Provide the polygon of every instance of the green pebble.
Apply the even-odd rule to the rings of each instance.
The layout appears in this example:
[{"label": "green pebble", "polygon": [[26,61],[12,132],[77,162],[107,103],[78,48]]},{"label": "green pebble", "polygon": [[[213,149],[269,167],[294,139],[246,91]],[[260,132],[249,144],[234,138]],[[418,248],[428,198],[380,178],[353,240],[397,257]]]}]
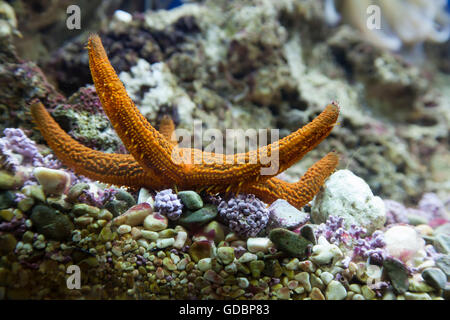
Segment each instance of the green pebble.
[{"label": "green pebble", "polygon": [[89,184],[85,183],[77,183],[68,190],[67,197],[68,201],[73,202],[77,202],[78,198],[83,192],[84,190],[88,190],[90,188]]},{"label": "green pebble", "polygon": [[0,210],[2,209],[6,209],[12,207],[14,204],[15,195],[13,192],[9,191],[2,191],[4,192],[0,192]]},{"label": "green pebble", "polygon": [[312,242],[293,232],[286,229],[280,228],[276,228],[270,231],[269,237],[276,247],[278,249],[286,253],[290,256],[294,257],[303,258],[306,256],[306,252],[308,247],[313,245]]},{"label": "green pebble", "polygon": [[132,195],[126,191],[121,189],[119,189],[117,193],[116,192],[115,197],[117,200],[126,202],[126,203],[128,207],[127,209],[135,205],[136,205],[136,201]]},{"label": "green pebble", "polygon": [[114,199],[109,201],[105,204],[105,208],[110,211],[113,215],[115,217],[116,217],[122,214],[127,211],[129,207],[125,201],[122,201]]},{"label": "green pebble", "polygon": [[[444,272],[437,268],[431,268],[424,270],[422,273],[422,278],[432,287],[439,290],[440,289],[444,289],[446,285],[447,279],[446,274],[445,276]],[[423,291],[421,292],[425,292],[427,291]]]},{"label": "green pebble", "polygon": [[32,208],[35,202],[35,200],[31,197],[27,197],[18,202],[18,207],[21,211],[26,212]]},{"label": "green pebble", "polygon": [[398,293],[402,294],[406,292],[409,287],[408,272],[404,265],[401,261],[394,258],[388,258],[383,261],[383,266],[387,272],[388,277],[389,277],[394,288]]},{"label": "green pebble", "polygon": [[192,226],[200,226],[207,223],[212,220],[216,217],[218,213],[217,206],[211,204],[207,204],[207,205],[200,209],[195,211],[188,211],[179,218],[178,222],[179,224],[187,227]]},{"label": "green pebble", "polygon": [[261,274],[265,267],[265,265],[264,261],[258,260],[254,260],[249,263],[250,270],[254,278],[260,278]]},{"label": "green pebble", "polygon": [[74,225],[67,216],[51,208],[44,205],[37,205],[32,209],[31,219],[38,232],[44,235],[47,239],[63,240],[70,238],[72,230],[74,229]]},{"label": "green pebble", "polygon": [[96,207],[88,205],[89,204],[80,203],[73,206],[72,212],[75,216],[79,216],[88,215],[92,217],[97,217],[100,212],[100,209]]},{"label": "green pebble", "polygon": [[202,208],[203,206],[203,201],[200,196],[199,194],[194,191],[181,191],[177,194],[183,204],[187,209],[192,210],[197,210]]},{"label": "green pebble", "polygon": [[283,270],[277,259],[269,259],[265,261],[265,267],[263,271],[263,274],[268,275],[266,276],[278,278],[282,275]]},{"label": "green pebble", "polygon": [[5,234],[0,234],[0,253],[3,255],[7,254],[11,252],[15,249],[17,242],[17,241],[14,236],[10,233],[3,233]]},{"label": "green pebble", "polygon": [[449,254],[450,252],[450,235],[449,235],[441,233],[437,235],[436,236],[434,242],[434,246],[437,251],[444,254]]}]

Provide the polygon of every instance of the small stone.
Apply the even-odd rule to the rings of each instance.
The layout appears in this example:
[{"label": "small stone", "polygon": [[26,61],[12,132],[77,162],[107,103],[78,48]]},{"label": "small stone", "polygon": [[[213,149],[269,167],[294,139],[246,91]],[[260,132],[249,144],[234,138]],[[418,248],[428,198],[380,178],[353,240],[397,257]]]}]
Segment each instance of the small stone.
[{"label": "small stone", "polygon": [[15,176],[11,174],[4,170],[0,170],[0,190],[11,190],[15,188],[17,184],[18,180]]},{"label": "small stone", "polygon": [[387,273],[388,277],[389,277],[394,288],[399,294],[403,294],[407,291],[409,287],[408,272],[404,264],[400,260],[393,258],[389,257],[384,260],[383,265]]},{"label": "small stone", "polygon": [[124,235],[122,234],[130,233],[131,231],[131,227],[132,226],[128,225],[123,224],[125,225],[120,225],[117,230],[119,234],[120,234]]},{"label": "small stone", "polygon": [[121,201],[116,199],[112,199],[106,203],[104,207],[110,212],[112,213],[114,217],[120,216],[122,214],[127,211],[129,207],[127,203],[125,201]]},{"label": "small stone", "polygon": [[113,216],[111,212],[110,212],[106,209],[101,209],[99,213],[97,218],[101,220],[105,220],[109,221],[113,219]]},{"label": "small stone", "polygon": [[265,261],[265,267],[263,271],[264,274],[268,276],[276,278],[280,277],[283,271],[277,259],[269,259]]},{"label": "small stone", "polygon": [[287,270],[292,270],[294,271],[298,269],[298,265],[299,261],[298,258],[294,258],[292,259],[287,263],[285,267],[286,267]]},{"label": "small stone", "polygon": [[0,234],[0,253],[3,255],[5,255],[11,252],[16,248],[17,242],[16,238],[10,233],[2,233],[4,234]]},{"label": "small stone", "polygon": [[217,244],[224,240],[225,236],[224,235],[224,226],[216,221],[211,221],[204,227],[202,229],[200,233],[204,235],[210,240],[214,241],[215,244]]},{"label": "small stone", "polygon": [[159,248],[166,248],[172,246],[174,244],[175,240],[174,238],[168,238],[164,239],[157,239],[156,242],[156,246]]},{"label": "small stone", "polygon": [[293,232],[286,229],[276,228],[271,230],[269,236],[270,240],[274,243],[275,247],[280,250],[293,257],[304,258],[308,247],[312,246],[312,243],[304,238]]},{"label": "small stone", "polygon": [[319,288],[313,288],[310,294],[311,301],[312,300],[325,300],[325,297]]},{"label": "small stone", "polygon": [[450,235],[442,233],[440,233],[436,235],[436,236],[433,244],[436,250],[441,253],[445,254],[449,254],[450,252]]},{"label": "small stone", "polygon": [[192,244],[189,249],[189,254],[191,257],[193,261],[197,263],[200,259],[211,257],[213,248],[210,242],[206,240],[202,240],[204,241],[197,241]]},{"label": "small stone", "polygon": [[5,221],[11,221],[14,216],[13,209],[9,208],[11,209],[4,209],[0,210],[0,219],[4,220]]},{"label": "small stone", "polygon": [[249,286],[249,282],[247,278],[243,277],[238,277],[240,278],[236,278],[237,284],[239,287],[244,289],[248,287]]},{"label": "small stone", "polygon": [[446,254],[448,255],[443,255],[439,257],[435,260],[436,266],[442,270],[446,275],[447,279],[447,282],[450,278],[450,255]]},{"label": "small stone", "polygon": [[156,241],[159,237],[159,234],[157,232],[153,231],[145,230],[141,230],[142,237],[148,240]]},{"label": "small stone", "polygon": [[299,210],[290,204],[286,200],[278,199],[270,205],[268,209],[270,213],[269,220],[267,227],[269,229],[280,228],[289,229],[293,229],[305,223],[309,220],[309,215],[304,212]]},{"label": "small stone", "polygon": [[408,300],[432,300],[430,296],[426,293],[417,293],[405,292],[404,295],[407,301]]},{"label": "small stone", "polygon": [[256,254],[252,254],[252,253],[247,252],[245,253],[237,260],[241,263],[247,263],[251,261],[257,260],[258,258]]},{"label": "small stone", "polygon": [[333,274],[332,274],[328,272],[322,272],[320,276],[320,277],[325,285],[328,285],[334,278]]},{"label": "small stone", "polygon": [[60,195],[67,191],[70,185],[71,179],[70,175],[66,171],[51,169],[43,167],[36,167],[33,171],[34,176],[35,176],[39,183],[43,188],[45,195]]},{"label": "small stone", "polygon": [[422,281],[414,277],[415,278],[410,279],[409,282],[409,286],[408,290],[412,292],[417,292],[421,293],[426,292],[431,292],[436,290],[424,281]]},{"label": "small stone", "polygon": [[335,245],[328,242],[324,236],[320,236],[318,240],[318,244],[314,246],[312,250],[312,254],[310,260],[319,265],[330,264],[331,262],[343,257],[342,251]]},{"label": "small stone", "polygon": [[225,265],[227,265],[233,262],[235,258],[234,249],[235,248],[229,247],[221,247],[217,249],[217,256],[221,262]]},{"label": "small stone", "polygon": [[285,287],[282,287],[276,291],[276,295],[279,300],[289,300],[290,296],[290,292],[289,288]]},{"label": "small stone", "polygon": [[134,198],[131,194],[126,191],[122,189],[117,189],[117,193],[115,194],[115,198],[120,201],[124,201],[126,203],[127,207],[127,209],[137,204]]},{"label": "small stone", "polygon": [[352,298],[352,300],[365,300],[364,296],[360,294],[354,294]]},{"label": "small stone", "polygon": [[421,225],[417,225],[415,228],[421,235],[428,236],[432,236],[433,234],[433,228],[430,226],[426,224],[419,224]]},{"label": "small stone", "polygon": [[142,225],[144,222],[145,218],[151,214],[152,214],[152,210],[151,206],[147,203],[141,203],[143,204],[134,205],[123,214],[118,217],[117,217],[113,220],[125,220],[125,223],[131,226],[135,226]]},{"label": "small stone", "polygon": [[46,238],[51,239],[60,240],[64,240],[70,238],[74,226],[68,217],[53,209],[49,207],[42,205],[38,205],[34,207],[30,218],[36,228],[38,232],[44,234]]},{"label": "small stone", "polygon": [[86,190],[90,189],[90,188],[89,184],[85,183],[77,183],[70,188],[67,194],[67,197],[68,201],[73,202],[77,202],[79,196],[82,195],[84,190]]},{"label": "small stone", "polygon": [[422,272],[422,278],[431,286],[436,289],[444,289],[446,285],[447,278],[445,274],[440,269],[436,268],[428,268]]},{"label": "small stone", "polygon": [[311,292],[312,289],[310,281],[310,277],[309,273],[305,272],[301,272],[301,273],[295,275],[294,278],[297,281],[304,287],[307,292]]},{"label": "small stone", "polygon": [[343,300],[347,297],[347,293],[345,287],[339,282],[335,280],[332,280],[328,285],[326,291],[326,296],[327,300]]},{"label": "small stone", "polygon": [[21,189],[22,193],[26,195],[42,202],[44,202],[47,200],[46,199],[42,186],[38,185],[27,185],[29,186],[25,186]]},{"label": "small stone", "polygon": [[370,300],[376,297],[376,293],[366,285],[365,285],[361,287],[361,292],[365,299]]},{"label": "small stone", "polygon": [[264,262],[261,260],[252,260],[254,261],[250,261],[249,265],[251,273],[254,278],[260,278],[262,270],[263,271],[265,267],[265,266]]},{"label": "small stone", "polygon": [[158,233],[160,239],[165,238],[170,238],[173,237],[174,239],[177,234],[177,233],[174,229],[168,228],[170,229],[166,229],[159,232]]},{"label": "small stone", "polygon": [[421,225],[423,224],[427,224],[428,222],[426,218],[416,214],[410,214],[412,213],[408,214],[407,213],[408,224],[415,226]]},{"label": "small stone", "polygon": [[85,215],[87,216],[83,216],[77,217],[74,219],[74,223],[78,225],[78,226],[82,226],[85,227],[93,223],[94,219],[95,218]]},{"label": "small stone", "polygon": [[307,224],[300,228],[300,235],[304,237],[306,239],[310,241],[314,244],[318,243],[317,242],[317,238],[316,240],[314,229],[311,224]]},{"label": "small stone", "polygon": [[132,239],[136,240],[141,238],[142,237],[142,233],[140,229],[136,227],[132,227],[131,229],[131,233]]},{"label": "small stone", "polygon": [[34,198],[30,197],[26,197],[18,202],[17,207],[24,212],[28,212],[33,206],[35,203],[35,202]]},{"label": "small stone", "polygon": [[187,239],[187,232],[183,231],[179,231],[177,234],[173,247],[177,249],[181,249],[183,248],[185,243]]},{"label": "small stone", "polygon": [[384,234],[386,245],[386,249],[390,255],[406,263],[411,260],[418,255],[420,251],[424,250],[425,246],[425,242],[417,231],[413,227],[405,225],[395,225],[387,230]]},{"label": "small stone", "polygon": [[248,238],[247,241],[247,248],[249,252],[254,253],[260,252],[267,253],[271,247],[275,246],[274,245],[270,239],[261,237],[262,238]]},{"label": "small stone", "polygon": [[361,289],[360,285],[356,284],[351,284],[349,287],[350,290],[358,294],[361,293]]},{"label": "small stone", "polygon": [[100,209],[96,207],[88,205],[83,203],[78,203],[80,204],[75,204],[72,209],[72,213],[76,216],[79,216],[88,215],[92,217],[97,218],[99,213],[100,213]]},{"label": "small stone", "polygon": [[153,198],[149,190],[145,188],[141,188],[139,191],[138,199],[137,203],[139,204],[144,203],[149,203],[151,206],[154,203]]},{"label": "small stone", "polygon": [[212,220],[217,216],[218,211],[216,205],[207,204],[202,208],[198,210],[194,211],[189,210],[181,216],[177,223],[184,226],[188,228],[189,227],[197,227],[207,223]]},{"label": "small stone", "polygon": [[160,231],[166,229],[168,226],[168,220],[165,216],[158,214],[160,213],[155,212],[155,213],[149,215],[145,218],[144,223],[144,228],[151,231]]},{"label": "small stone", "polygon": [[214,271],[213,270],[209,270],[205,272],[203,277],[207,280],[214,283],[219,284],[223,284],[224,281],[223,278]]},{"label": "small stone", "polygon": [[1,192],[0,193],[0,210],[5,209],[7,209],[13,207],[14,203],[14,199],[15,197],[13,192],[7,191],[3,191]]},{"label": "small stone", "polygon": [[197,264],[198,268],[200,271],[204,272],[208,270],[212,269],[212,265],[211,258],[204,258],[200,260],[199,260]]},{"label": "small stone", "polygon": [[183,204],[187,209],[192,210],[197,210],[202,208],[203,206],[203,201],[200,196],[199,194],[194,191],[180,191],[179,193],[178,191],[178,196]]},{"label": "small stone", "polygon": [[107,224],[107,225],[103,227],[98,237],[100,241],[105,242],[107,242],[115,240],[117,237],[117,233],[113,233],[110,227],[110,224]]},{"label": "small stone", "polygon": [[325,286],[322,280],[314,274],[311,274],[310,277],[310,282],[312,287],[315,287],[320,289],[321,290],[325,289]]}]

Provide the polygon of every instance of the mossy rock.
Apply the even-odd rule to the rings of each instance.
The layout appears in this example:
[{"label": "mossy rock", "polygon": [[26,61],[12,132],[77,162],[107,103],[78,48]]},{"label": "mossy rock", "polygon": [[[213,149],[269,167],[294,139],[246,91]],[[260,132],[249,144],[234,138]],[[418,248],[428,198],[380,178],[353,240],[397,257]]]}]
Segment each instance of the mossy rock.
[{"label": "mossy rock", "polygon": [[69,217],[65,215],[54,209],[44,205],[37,205],[32,209],[31,219],[38,232],[44,235],[48,239],[61,240],[65,240],[70,238],[74,226]]}]

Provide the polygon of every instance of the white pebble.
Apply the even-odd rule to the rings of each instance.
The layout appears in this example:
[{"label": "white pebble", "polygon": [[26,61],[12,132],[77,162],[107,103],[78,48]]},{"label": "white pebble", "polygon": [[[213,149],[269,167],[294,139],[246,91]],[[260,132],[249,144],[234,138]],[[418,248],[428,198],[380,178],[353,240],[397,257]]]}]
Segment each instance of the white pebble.
[{"label": "white pebble", "polygon": [[117,230],[119,234],[125,234],[131,232],[131,227],[132,226],[128,225],[123,224],[125,225],[120,225]]},{"label": "white pebble", "polygon": [[272,242],[269,238],[248,238],[247,243],[247,249],[252,253],[263,252],[265,253],[269,251],[269,248],[274,246]]},{"label": "white pebble", "polygon": [[175,239],[173,238],[168,238],[164,239],[158,239],[156,242],[156,246],[159,248],[166,248],[173,245],[175,243]]}]

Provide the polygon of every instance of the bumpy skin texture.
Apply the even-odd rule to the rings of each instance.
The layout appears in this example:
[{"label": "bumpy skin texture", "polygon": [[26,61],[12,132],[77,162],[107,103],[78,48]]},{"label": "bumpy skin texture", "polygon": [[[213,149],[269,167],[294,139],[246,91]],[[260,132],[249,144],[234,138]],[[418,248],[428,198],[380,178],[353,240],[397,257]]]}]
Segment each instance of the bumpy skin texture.
[{"label": "bumpy skin texture", "polygon": [[[193,187],[201,185],[213,185],[219,189],[223,186],[231,186],[229,189],[239,186],[243,181],[250,183],[268,179],[283,171],[299,160],[325,138],[331,131],[340,111],[337,105],[331,104],[315,119],[309,124],[286,137],[272,144],[250,152],[230,155],[204,152],[197,149],[178,148],[172,144],[160,133],[152,127],[135,106],[115,72],[109,61],[100,39],[97,35],[92,35],[89,39],[88,44],[90,68],[96,89],[104,109],[117,133],[129,151],[145,170],[149,169],[159,174],[163,174],[177,185],[188,185]],[[261,176],[261,169],[265,166],[259,159],[260,154],[269,156],[277,150],[279,157],[279,170],[270,175]]]},{"label": "bumpy skin texture", "polygon": [[[62,162],[82,175],[108,183],[133,187],[145,187],[158,190],[175,186],[180,189],[205,189],[209,192],[237,192],[253,193],[269,204],[279,198],[285,199],[299,209],[312,199],[324,181],[334,170],[338,163],[338,156],[334,153],[330,153],[311,167],[298,183],[288,183],[272,177],[288,168],[316,146],[330,133],[339,115],[339,107],[334,103],[327,106],[324,111],[310,123],[286,137],[272,144],[251,152],[229,155],[203,152],[197,149],[178,148],[169,138],[175,126],[166,119],[162,123],[162,134],[153,128],[134,105],[109,62],[99,37],[95,35],[90,37],[88,45],[91,71],[95,86],[105,112],[131,155],[102,153],[86,147],[77,142],[61,129],[48,113],[40,102],[31,106],[32,115],[41,132],[49,145]],[[273,175],[261,175],[261,170],[264,166],[259,159],[260,154],[270,156],[275,150],[279,153],[279,168]],[[186,164],[181,160],[188,156],[193,164]],[[201,163],[196,164],[193,159],[202,159]]]}]

